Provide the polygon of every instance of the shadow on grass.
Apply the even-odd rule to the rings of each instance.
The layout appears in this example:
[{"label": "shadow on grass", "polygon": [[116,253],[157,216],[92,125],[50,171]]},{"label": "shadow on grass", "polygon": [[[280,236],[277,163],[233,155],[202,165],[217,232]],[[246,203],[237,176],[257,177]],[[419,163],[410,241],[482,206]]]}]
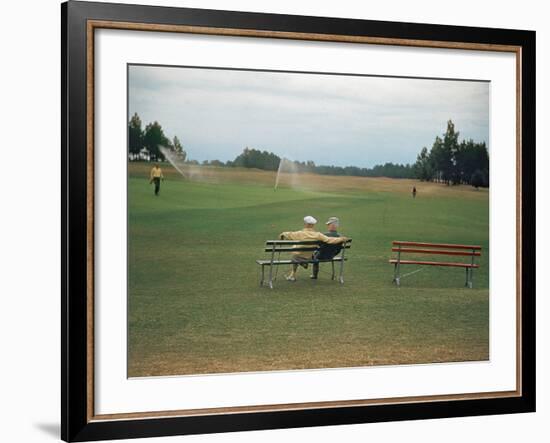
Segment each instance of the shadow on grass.
[{"label": "shadow on grass", "polygon": [[35,428],[40,430],[40,431],[56,440],[60,440],[60,424],[58,423],[35,423],[34,426]]}]

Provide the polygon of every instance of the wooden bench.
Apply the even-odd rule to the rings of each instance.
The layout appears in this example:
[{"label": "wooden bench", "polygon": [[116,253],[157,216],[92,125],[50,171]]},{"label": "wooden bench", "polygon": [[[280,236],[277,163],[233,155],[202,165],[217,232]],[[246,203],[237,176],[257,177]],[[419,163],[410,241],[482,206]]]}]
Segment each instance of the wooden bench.
[{"label": "wooden bench", "polygon": [[[312,255],[323,242],[313,240],[303,241],[283,240],[267,240],[264,252],[270,253],[270,259],[256,260],[256,263],[261,266],[261,275],[260,286],[267,285],[272,289],[274,280],[273,275],[273,270],[274,266],[296,264],[290,258],[286,259],[281,259],[279,254],[285,253],[311,251]],[[300,263],[321,263],[330,262],[332,265],[332,280],[335,280],[335,268],[334,263],[340,263],[340,267],[338,280],[342,285],[344,282],[343,277],[344,263],[347,259],[344,252],[351,247],[351,239],[348,240],[340,245],[342,246],[341,252],[331,259],[309,260],[301,260]],[[265,279],[265,267],[269,266],[269,271],[268,280]]]},{"label": "wooden bench", "polygon": [[[475,258],[481,256],[481,246],[474,245],[452,244],[427,243],[423,242],[393,241],[392,246],[392,252],[397,253],[396,258],[389,259],[389,263],[394,264],[394,275],[393,282],[400,286],[401,273],[400,269],[402,265],[412,265],[457,267],[466,269],[466,281],[465,286],[469,288],[473,287],[473,269],[479,268],[479,264],[474,263]],[[430,261],[412,259],[402,260],[403,254],[410,254],[421,255],[428,254],[465,257],[470,259],[466,262]]]}]

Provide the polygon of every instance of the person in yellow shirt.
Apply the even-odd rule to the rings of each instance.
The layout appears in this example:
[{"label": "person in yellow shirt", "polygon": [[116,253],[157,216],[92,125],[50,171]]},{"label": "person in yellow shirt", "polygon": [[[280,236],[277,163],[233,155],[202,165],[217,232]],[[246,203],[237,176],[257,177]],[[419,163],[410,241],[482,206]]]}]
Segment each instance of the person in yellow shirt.
[{"label": "person in yellow shirt", "polygon": [[[315,230],[315,226],[318,220],[311,216],[306,216],[304,219],[304,227],[301,231],[286,232],[280,233],[280,239],[285,240],[315,240],[330,244],[337,244],[342,243],[348,240],[348,238],[343,236],[339,237],[330,237]],[[308,265],[307,261],[312,259],[313,253],[315,251],[298,251],[293,253],[292,261],[293,261],[291,273],[285,278],[290,281],[296,281],[296,273],[299,265],[307,269]]]},{"label": "person in yellow shirt", "polygon": [[164,180],[163,174],[161,169],[158,163],[156,163],[153,167],[150,172],[150,183],[154,183],[155,187],[154,190],[155,196],[159,195],[160,188],[160,184],[161,180]]}]

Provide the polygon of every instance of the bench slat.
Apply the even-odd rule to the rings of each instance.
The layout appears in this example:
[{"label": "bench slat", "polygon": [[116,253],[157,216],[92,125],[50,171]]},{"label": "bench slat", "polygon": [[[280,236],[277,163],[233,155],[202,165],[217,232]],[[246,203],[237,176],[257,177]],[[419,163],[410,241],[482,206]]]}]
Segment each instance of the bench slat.
[{"label": "bench slat", "polygon": [[441,243],[412,242],[408,241],[392,241],[393,245],[410,246],[428,247],[435,248],[460,249],[481,250],[482,248],[481,246],[477,245],[449,244]]},{"label": "bench slat", "polygon": [[265,245],[286,245],[305,244],[309,244],[316,245],[322,242],[315,240],[303,240],[299,241],[293,240],[267,240]]},{"label": "bench slat", "polygon": [[460,256],[481,256],[481,253],[472,251],[471,252],[459,251],[452,251],[436,249],[426,249],[404,248],[399,248],[393,247],[392,250],[394,252],[410,253],[431,254],[449,255]]},{"label": "bench slat", "polygon": [[[440,266],[457,267],[468,268],[479,268],[478,264],[459,263],[441,262],[423,261],[407,260],[400,260],[398,264],[406,264],[404,265],[413,264],[423,265]],[[390,259],[388,263],[395,264],[399,261],[396,259]]]},{"label": "bench slat", "polygon": [[[337,262],[342,261],[342,257],[336,257],[332,259],[322,260],[308,260],[300,261],[300,263],[325,263],[333,261]],[[287,260],[275,260],[273,261],[273,265],[278,265],[295,264],[297,263],[289,259],[285,259]],[[256,260],[256,263],[260,265],[267,265],[271,264],[271,260]],[[345,258],[344,260],[345,262],[349,259]]]},{"label": "bench slat", "polygon": [[309,251],[313,252],[317,250],[318,249],[317,247],[313,248],[309,247],[298,247],[294,248],[290,247],[286,248],[280,247],[282,248],[276,248],[274,249],[265,247],[265,252],[271,252],[275,251],[276,253],[281,252],[305,252]]},{"label": "bench slat", "polygon": [[[315,247],[282,247],[276,246],[275,248],[271,247],[271,248],[266,247],[264,251],[267,252],[273,252],[273,249],[276,253],[281,252],[292,252],[315,251],[319,248]],[[346,244],[344,249],[349,249],[352,245]],[[342,247],[344,248],[343,244]]]},{"label": "bench slat", "polygon": [[[323,242],[322,241],[314,240],[267,240],[265,245],[287,245],[285,246],[292,245],[316,245],[323,244]],[[351,243],[353,239],[349,238],[346,242],[347,243]]]}]

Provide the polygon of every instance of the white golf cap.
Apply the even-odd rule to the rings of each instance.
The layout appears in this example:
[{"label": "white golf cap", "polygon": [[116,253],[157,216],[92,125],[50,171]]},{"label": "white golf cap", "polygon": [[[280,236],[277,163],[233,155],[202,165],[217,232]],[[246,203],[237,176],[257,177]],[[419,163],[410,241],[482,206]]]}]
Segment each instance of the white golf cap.
[{"label": "white golf cap", "polygon": [[317,221],[314,217],[310,216],[307,216],[303,218],[304,222],[304,223],[309,224],[316,224],[317,222]]}]

